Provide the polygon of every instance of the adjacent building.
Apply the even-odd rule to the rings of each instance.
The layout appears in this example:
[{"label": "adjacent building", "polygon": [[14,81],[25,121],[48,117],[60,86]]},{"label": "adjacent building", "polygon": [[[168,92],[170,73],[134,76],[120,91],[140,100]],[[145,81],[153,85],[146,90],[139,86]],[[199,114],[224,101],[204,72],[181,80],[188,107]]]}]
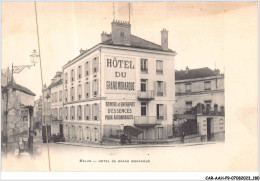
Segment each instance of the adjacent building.
[{"label": "adjacent building", "polygon": [[184,120],[189,123],[188,131],[186,132],[199,133],[202,137],[202,141],[224,140],[225,132],[225,112],[224,89],[224,74],[221,74],[218,69],[212,70],[207,67],[203,68],[195,69],[189,69],[188,66],[185,70],[175,71],[175,93],[176,101],[175,99],[174,118],[174,122]]},{"label": "adjacent building", "polygon": [[[7,72],[2,70],[1,81],[1,124],[2,128],[1,132],[2,136],[2,150],[6,150],[7,152],[12,151],[16,148],[18,148],[20,142],[23,141],[31,145],[31,141],[28,141],[30,131],[34,131],[32,127],[33,123],[34,99],[35,95],[32,91],[25,87],[16,83],[15,80],[11,81],[10,77]],[[33,148],[30,145],[25,148]],[[5,146],[7,142],[8,147]]]},{"label": "adjacent building", "polygon": [[50,120],[51,130],[51,134],[63,134],[63,128],[62,124],[63,116],[63,74],[61,71],[57,71],[55,75],[51,81],[51,84],[47,87],[48,93],[47,95],[50,95],[49,99],[50,109],[49,107],[51,113]]},{"label": "adjacent building", "polygon": [[[132,136],[138,139],[152,140],[157,139],[166,139],[172,135],[173,106],[175,98],[175,89],[174,58],[176,53],[168,48],[168,32],[165,28],[161,32],[161,45],[156,44],[131,34],[131,23],[125,22],[114,20],[111,24],[112,32],[108,34],[104,32],[101,35],[101,42],[88,50],[81,50],[80,55],[73,59],[63,66],[63,92],[64,96],[63,103],[63,121],[64,135],[67,142],[84,142],[101,143],[104,138],[119,138],[123,132]],[[57,89],[57,96],[59,92]]]}]

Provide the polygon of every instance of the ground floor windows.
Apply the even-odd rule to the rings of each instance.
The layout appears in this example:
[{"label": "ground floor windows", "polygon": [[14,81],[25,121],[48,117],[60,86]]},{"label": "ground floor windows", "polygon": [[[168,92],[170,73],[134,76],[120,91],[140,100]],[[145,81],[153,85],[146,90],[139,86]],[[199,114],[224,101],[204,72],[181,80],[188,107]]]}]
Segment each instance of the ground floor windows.
[{"label": "ground floor windows", "polygon": [[65,130],[64,135],[66,143],[67,142],[93,142],[98,143],[100,140],[100,127],[98,126],[92,125],[88,125],[66,124],[65,126]]}]

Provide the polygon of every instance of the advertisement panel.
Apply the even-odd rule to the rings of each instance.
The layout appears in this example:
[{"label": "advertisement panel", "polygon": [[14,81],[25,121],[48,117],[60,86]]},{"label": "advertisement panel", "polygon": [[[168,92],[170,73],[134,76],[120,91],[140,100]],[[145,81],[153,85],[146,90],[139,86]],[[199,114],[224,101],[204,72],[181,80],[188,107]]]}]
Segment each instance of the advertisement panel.
[{"label": "advertisement panel", "polygon": [[136,59],[127,57],[111,56],[105,56],[104,72],[105,88],[105,93],[126,94],[135,94],[136,92],[136,69],[135,60]]}]

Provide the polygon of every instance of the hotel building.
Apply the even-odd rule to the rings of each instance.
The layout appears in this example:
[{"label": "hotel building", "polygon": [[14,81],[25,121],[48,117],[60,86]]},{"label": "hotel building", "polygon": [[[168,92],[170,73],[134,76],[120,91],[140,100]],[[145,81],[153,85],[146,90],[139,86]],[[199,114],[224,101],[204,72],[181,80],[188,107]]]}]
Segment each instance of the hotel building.
[{"label": "hotel building", "polygon": [[168,32],[165,28],[161,32],[161,45],[156,44],[138,37],[131,34],[131,24],[127,22],[117,21],[114,20],[111,24],[112,30],[110,34],[103,32],[101,35],[101,42],[88,50],[81,50],[80,55],[73,59],[63,66],[63,82],[64,98],[63,103],[64,115],[63,125],[65,140],[69,142],[86,142],[101,143],[106,138],[119,138],[123,132],[132,136],[136,139],[149,140],[162,139],[166,139],[172,135],[173,113],[173,106],[175,98],[175,79],[174,58],[176,53],[168,48]]}]

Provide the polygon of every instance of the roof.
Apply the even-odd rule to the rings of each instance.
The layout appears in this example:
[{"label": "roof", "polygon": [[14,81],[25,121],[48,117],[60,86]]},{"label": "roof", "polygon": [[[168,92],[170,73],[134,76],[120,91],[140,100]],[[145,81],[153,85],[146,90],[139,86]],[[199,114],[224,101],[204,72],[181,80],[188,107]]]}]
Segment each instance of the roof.
[{"label": "roof", "polygon": [[175,74],[175,80],[183,80],[188,79],[203,78],[212,76],[216,76],[216,73],[212,70],[207,67],[203,67],[205,68],[191,69],[187,68],[186,70],[177,71],[176,69]]},{"label": "roof", "polygon": [[154,50],[164,51],[169,52],[174,52],[170,49],[166,50],[163,50],[162,46],[149,41],[141,38],[134,35],[131,35],[130,41],[130,45],[129,46],[125,45],[121,45],[113,44],[113,43],[112,39],[110,39],[106,41],[102,42],[102,44],[114,45],[119,46],[125,46],[129,47],[145,49]]},{"label": "roof", "polygon": [[63,83],[63,80],[61,79],[49,85],[46,89],[50,89],[51,88],[59,85]]},{"label": "roof", "polygon": [[[162,46],[144,39],[141,38],[131,34],[130,37],[131,35],[130,41],[130,45],[116,44],[113,43],[112,38],[111,36],[110,39],[107,40],[97,44],[91,48],[86,50],[82,53],[81,53],[76,57],[71,60],[68,61],[63,67],[63,68],[75,60],[84,55],[88,52],[91,51],[100,45],[109,45],[121,47],[129,47],[143,49],[151,50],[155,50],[159,51],[175,53],[176,52],[170,49],[164,50],[163,50]],[[111,35],[109,34],[108,34],[106,35]]]},{"label": "roof", "polygon": [[[15,89],[30,95],[35,96],[37,95],[34,93],[29,89],[23,86],[16,83],[13,83],[13,89]],[[9,85],[10,87],[10,84]]]}]

